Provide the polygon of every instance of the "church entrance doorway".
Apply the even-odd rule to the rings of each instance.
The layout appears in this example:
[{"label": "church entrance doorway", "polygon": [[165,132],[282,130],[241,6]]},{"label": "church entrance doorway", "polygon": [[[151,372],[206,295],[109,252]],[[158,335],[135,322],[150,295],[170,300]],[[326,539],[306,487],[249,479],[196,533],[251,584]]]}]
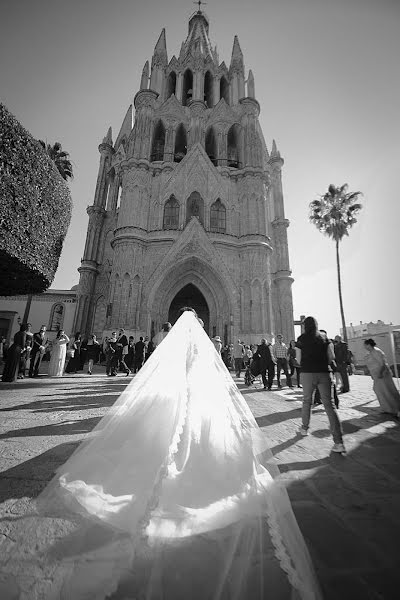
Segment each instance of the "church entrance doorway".
[{"label": "church entrance doorway", "polygon": [[209,308],[205,298],[198,288],[192,284],[187,284],[176,294],[170,305],[168,316],[168,320],[173,325],[179,317],[179,311],[182,307],[187,306],[194,308],[199,318],[203,319],[204,325],[204,329],[207,334],[209,334],[210,318]]}]

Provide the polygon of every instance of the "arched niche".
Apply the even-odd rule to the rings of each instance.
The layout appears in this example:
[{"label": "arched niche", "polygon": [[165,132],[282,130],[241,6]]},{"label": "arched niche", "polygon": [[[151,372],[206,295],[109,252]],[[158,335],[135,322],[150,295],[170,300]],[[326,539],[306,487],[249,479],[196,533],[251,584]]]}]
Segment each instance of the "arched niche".
[{"label": "arched niche", "polygon": [[174,156],[174,162],[179,162],[183,159],[187,152],[187,140],[186,129],[182,123],[178,126],[175,137]]},{"label": "arched niche", "polygon": [[187,106],[189,102],[193,96],[193,74],[191,70],[187,69],[184,74],[183,78],[182,101],[182,106]]},{"label": "arched niche", "polygon": [[241,168],[240,153],[240,128],[238,124],[233,124],[230,128],[227,135],[227,163],[229,167],[237,168]]},{"label": "arched niche", "polygon": [[192,192],[188,198],[186,204],[186,223],[188,223],[192,217],[198,218],[201,224],[204,225],[204,200],[198,192]]},{"label": "arched niche", "polygon": [[180,316],[180,309],[186,306],[189,306],[195,310],[199,318],[203,319],[205,332],[209,332],[210,320],[210,312],[206,298],[204,296],[198,287],[192,283],[188,283],[181,288],[174,297],[169,306],[168,313],[168,321],[173,325]]},{"label": "arched niche", "polygon": [[220,99],[224,99],[227,104],[229,104],[229,84],[225,76],[220,77]]},{"label": "arched niche", "polygon": [[173,94],[177,95],[176,94],[176,87],[177,79],[175,71],[171,71],[168,76],[167,80],[166,91],[166,99],[167,99]]},{"label": "arched niche", "polygon": [[164,159],[165,138],[166,134],[165,128],[163,123],[160,119],[156,125],[154,131],[151,150],[150,159],[152,161],[163,161]]},{"label": "arched niche", "polygon": [[210,108],[214,105],[213,98],[213,77],[210,71],[207,71],[204,78],[204,100],[207,105],[208,108]]},{"label": "arched niche", "polygon": [[48,331],[57,331],[62,329],[63,325],[65,310],[64,304],[60,303],[57,303],[52,306],[49,322]]},{"label": "arched niche", "polygon": [[215,133],[213,127],[210,127],[206,133],[205,144],[205,148],[206,152],[214,166],[217,166],[217,145]]}]

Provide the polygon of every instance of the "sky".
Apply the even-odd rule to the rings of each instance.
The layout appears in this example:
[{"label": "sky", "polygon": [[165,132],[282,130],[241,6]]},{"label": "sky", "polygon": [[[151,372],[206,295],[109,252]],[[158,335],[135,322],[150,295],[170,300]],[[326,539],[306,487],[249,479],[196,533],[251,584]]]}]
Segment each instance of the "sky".
[{"label": "sky", "polygon": [[[350,191],[361,191],[363,208],[356,224],[341,245],[343,298],[347,324],[382,320],[400,325],[398,258],[400,211],[398,177],[400,162],[400,1],[394,0],[209,0],[204,9],[210,20],[210,39],[218,48],[220,61],[230,62],[234,34],[238,35],[246,69],[254,72],[256,97],[261,107],[260,121],[269,150],[274,138],[285,161],[282,173],[286,216],[291,222],[288,231],[295,317],[312,314],[332,336],[339,332],[340,320],[334,243],[308,222],[309,203],[323,194],[331,183],[338,186],[347,183]],[[111,124],[115,141],[126,111],[139,87],[143,64],[150,58],[162,28],[166,28],[168,59],[179,52],[181,42],[186,38],[189,16],[198,8],[188,0],[0,0],[0,99],[34,137],[61,144],[71,155],[75,176],[70,185],[73,202],[73,215],[52,288],[69,289],[79,281],[78,268],[83,254],[88,220],[86,209],[93,201],[100,155],[97,148]]]}]

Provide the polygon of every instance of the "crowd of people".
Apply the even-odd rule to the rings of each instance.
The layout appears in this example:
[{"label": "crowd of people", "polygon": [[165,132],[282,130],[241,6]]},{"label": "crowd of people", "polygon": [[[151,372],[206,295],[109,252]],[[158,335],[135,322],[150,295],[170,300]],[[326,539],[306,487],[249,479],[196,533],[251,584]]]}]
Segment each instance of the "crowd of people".
[{"label": "crowd of people", "polygon": [[[47,376],[52,377],[62,377],[64,373],[71,374],[86,371],[91,376],[94,365],[104,365],[106,375],[112,377],[123,371],[127,376],[137,373],[171,329],[171,323],[163,323],[162,330],[152,338],[140,336],[137,341],[131,336],[127,336],[123,328],[116,330],[99,342],[95,334],[85,337],[79,331],[70,337],[61,328],[51,343],[46,336],[46,326],[42,325],[34,334],[30,323],[23,323],[14,337],[13,343],[7,348],[4,340],[0,340],[3,364],[2,382],[12,382],[25,377],[38,377],[42,360],[48,361]],[[215,349],[221,357],[228,370],[234,372],[239,379],[244,371],[246,384],[251,385],[257,376],[261,376],[264,391],[271,391],[276,378],[277,390],[282,389],[281,374],[285,374],[285,384],[292,389],[294,375],[298,389],[303,387],[304,407],[308,402],[309,384],[307,370],[299,359],[299,353],[301,337],[286,344],[281,334],[277,334],[273,343],[263,337],[258,345],[245,343],[238,338],[234,343],[223,345],[220,335],[212,338]],[[330,353],[330,358],[326,367],[329,378],[329,406],[339,407],[338,394],[350,392],[349,376],[354,370],[352,353],[339,334],[330,340],[326,331],[319,328],[318,337],[324,340]],[[400,415],[400,397],[394,384],[386,356],[376,345],[373,339],[367,339],[365,344],[367,368],[374,382],[373,386],[382,410],[395,415]],[[314,385],[309,406],[323,405],[330,416],[324,386]],[[307,417],[303,420],[307,431]]]}]

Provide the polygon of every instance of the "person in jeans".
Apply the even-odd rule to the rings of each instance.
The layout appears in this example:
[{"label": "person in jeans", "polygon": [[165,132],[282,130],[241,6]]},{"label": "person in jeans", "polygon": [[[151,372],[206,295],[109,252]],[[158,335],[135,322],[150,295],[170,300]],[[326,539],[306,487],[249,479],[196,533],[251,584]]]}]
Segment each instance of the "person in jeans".
[{"label": "person in jeans", "polygon": [[[270,345],[268,345],[266,338],[262,338],[259,346],[258,345],[256,353],[254,355],[255,359],[259,361],[259,371],[260,371],[264,387],[263,389],[270,391],[272,386],[274,377],[275,369],[275,364]],[[268,373],[268,380],[267,377],[267,371]]]},{"label": "person in jeans", "polygon": [[283,370],[286,378],[286,382],[289,388],[293,388],[290,374],[289,374],[287,354],[288,354],[288,348],[283,341],[283,337],[281,334],[277,334],[275,343],[272,347],[273,355],[276,362],[277,369],[276,370],[277,381],[278,389],[281,389],[280,376],[281,370]]},{"label": "person in jeans", "polygon": [[238,340],[234,343],[233,348],[234,366],[236,373],[236,377],[240,377],[242,369],[243,369],[243,356],[244,350],[243,343],[239,340]]},{"label": "person in jeans", "polygon": [[296,341],[296,358],[301,367],[303,392],[302,423],[299,433],[304,436],[308,435],[311,413],[312,397],[315,389],[319,390],[324,407],[327,414],[334,443],[332,451],[341,453],[345,453],[341,424],[334,403],[331,392],[331,378],[329,367],[335,360],[333,345],[330,340],[320,334],[315,317],[309,316],[304,320],[304,332]]}]

